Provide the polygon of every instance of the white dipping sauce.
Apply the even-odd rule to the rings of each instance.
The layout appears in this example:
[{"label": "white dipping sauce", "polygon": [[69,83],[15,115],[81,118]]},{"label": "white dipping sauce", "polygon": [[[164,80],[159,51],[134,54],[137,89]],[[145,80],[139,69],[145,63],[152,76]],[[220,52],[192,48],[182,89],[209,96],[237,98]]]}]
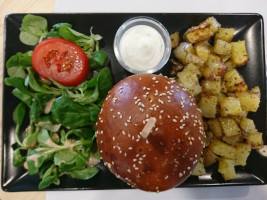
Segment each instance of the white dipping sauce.
[{"label": "white dipping sauce", "polygon": [[153,28],[149,26],[145,25],[136,25],[125,32],[121,39],[119,47],[120,52],[122,58],[127,65],[132,68],[138,70],[146,70],[150,69],[154,67],[159,63],[162,58],[164,54],[164,48],[165,48],[163,39],[159,32]]}]

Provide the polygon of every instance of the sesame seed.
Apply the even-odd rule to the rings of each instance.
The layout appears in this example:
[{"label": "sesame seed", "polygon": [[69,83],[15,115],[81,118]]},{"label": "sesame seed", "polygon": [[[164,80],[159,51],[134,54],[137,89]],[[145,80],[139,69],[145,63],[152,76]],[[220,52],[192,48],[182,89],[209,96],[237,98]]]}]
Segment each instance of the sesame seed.
[{"label": "sesame seed", "polygon": [[176,123],[178,121],[175,119],[171,120]]}]

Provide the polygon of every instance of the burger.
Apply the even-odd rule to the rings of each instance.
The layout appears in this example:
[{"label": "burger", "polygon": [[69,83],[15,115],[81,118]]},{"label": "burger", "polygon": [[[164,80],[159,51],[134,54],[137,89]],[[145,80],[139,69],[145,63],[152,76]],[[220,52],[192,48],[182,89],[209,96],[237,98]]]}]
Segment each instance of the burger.
[{"label": "burger", "polygon": [[204,143],[204,129],[201,114],[196,104],[193,96],[189,93],[180,85],[173,80],[161,75],[147,74],[138,74],[127,77],[115,85],[110,91],[103,104],[98,118],[96,139],[100,154],[105,165],[119,178],[126,182],[133,187],[146,191],[158,192],[170,189],[183,183],[190,175],[197,164],[202,152]]}]

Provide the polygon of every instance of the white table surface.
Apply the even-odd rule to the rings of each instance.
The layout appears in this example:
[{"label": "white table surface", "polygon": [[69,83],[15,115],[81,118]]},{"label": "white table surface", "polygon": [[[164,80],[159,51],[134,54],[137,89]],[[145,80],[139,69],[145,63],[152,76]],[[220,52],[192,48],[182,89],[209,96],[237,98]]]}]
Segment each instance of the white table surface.
[{"label": "white table surface", "polygon": [[[188,12],[201,13],[259,13],[267,20],[267,0],[55,0],[55,12],[76,12],[74,13],[85,12],[89,13],[106,12],[112,13],[117,12],[158,12],[165,13],[169,12],[184,13]],[[144,192],[136,189],[126,190],[93,190],[85,191],[47,192],[46,197],[47,200],[56,200],[60,199],[69,200],[82,200],[86,199],[95,200],[116,200],[120,199],[135,200],[143,200],[147,199],[164,200],[180,199],[187,200],[262,200],[267,199],[267,185],[263,185],[261,186],[230,186],[211,187],[189,188],[177,188],[157,194]]]}]

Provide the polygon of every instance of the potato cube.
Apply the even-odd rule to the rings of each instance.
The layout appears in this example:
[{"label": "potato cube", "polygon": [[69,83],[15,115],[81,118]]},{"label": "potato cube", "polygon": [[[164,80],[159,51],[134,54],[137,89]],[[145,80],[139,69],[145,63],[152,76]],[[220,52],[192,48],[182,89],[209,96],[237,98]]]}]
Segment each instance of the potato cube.
[{"label": "potato cube", "polygon": [[218,118],[213,118],[215,119],[209,119],[207,122],[210,130],[214,135],[217,138],[221,138],[223,135],[223,131],[222,129],[219,121]]},{"label": "potato cube", "polygon": [[186,61],[187,54],[195,54],[195,50],[192,44],[191,44],[187,42],[181,42],[173,51],[174,56],[181,62],[185,65],[188,64]]},{"label": "potato cube", "polygon": [[249,60],[248,54],[247,53],[245,40],[242,41],[234,42],[232,42],[232,44],[231,57],[233,62],[235,65],[236,66],[242,66],[246,64]]},{"label": "potato cube", "polygon": [[219,156],[231,159],[235,159],[236,155],[236,149],[232,146],[225,143],[219,140],[213,140],[209,147],[210,151]]},{"label": "potato cube", "polygon": [[235,145],[241,142],[242,142],[243,138],[243,136],[241,135],[237,135],[228,137],[224,135],[222,139],[222,141],[223,141],[228,144],[231,145]]},{"label": "potato cube", "polygon": [[217,109],[217,98],[216,96],[208,95],[202,95],[200,98],[198,105],[198,106],[200,109],[203,117],[210,118],[214,118],[216,117]]},{"label": "potato cube", "polygon": [[260,102],[260,98],[258,94],[257,93],[253,93],[250,91],[245,91],[243,92],[236,92],[235,94],[240,100],[240,102],[242,110],[247,111],[256,112],[259,107]]},{"label": "potato cube", "polygon": [[[224,93],[222,93],[222,91],[221,92],[215,95],[217,98],[219,104],[227,96]],[[223,87],[223,86],[222,86]],[[223,88],[222,89],[223,89]]]},{"label": "potato cube", "polygon": [[240,121],[240,127],[244,132],[249,133],[253,133],[257,132],[257,130],[253,120],[252,119],[244,118]]},{"label": "potato cube", "polygon": [[209,148],[205,148],[203,151],[204,165],[206,167],[208,167],[216,163],[218,159],[218,155],[217,157],[213,152],[211,152]]},{"label": "potato cube", "polygon": [[208,58],[210,54],[211,45],[207,42],[209,41],[202,41],[204,42],[200,42],[195,45],[196,53],[197,56],[202,60],[204,61],[202,62],[207,62]]},{"label": "potato cube", "polygon": [[238,143],[240,144],[236,145],[236,156],[237,154],[235,161],[235,165],[245,166],[246,165],[247,159],[251,151],[251,146],[247,144],[243,143]]},{"label": "potato cube", "polygon": [[200,71],[200,67],[197,65],[193,63],[189,63],[189,64],[185,66],[183,71],[186,72],[193,74],[196,74],[199,79],[202,75],[202,72]]},{"label": "potato cube", "polygon": [[184,40],[188,42],[193,44],[210,39],[214,34],[212,30],[210,28],[210,24],[206,22],[204,22],[199,25],[200,26],[194,26],[188,29],[185,33],[183,37]]},{"label": "potato cube", "polygon": [[206,66],[204,69],[203,74],[204,77],[208,79],[213,79],[217,76],[220,76],[222,79],[227,71],[227,67],[224,62],[222,62],[221,58],[219,56],[212,54],[211,53],[207,61]]},{"label": "potato cube", "polygon": [[241,131],[236,121],[232,118],[219,117],[219,121],[223,130],[223,131],[225,135],[225,136],[229,137],[239,135],[241,134]]},{"label": "potato cube", "polygon": [[207,174],[206,173],[206,171],[204,165],[204,159],[201,157],[198,162],[196,166],[191,174],[191,175],[195,176],[199,176]]},{"label": "potato cube", "polygon": [[247,136],[246,137],[246,143],[250,145],[252,149],[259,149],[263,147],[264,143],[262,137],[262,133],[260,132],[255,132],[257,133],[252,133]]},{"label": "potato cube", "polygon": [[214,52],[217,54],[226,56],[231,54],[232,44],[220,39],[216,39],[218,40],[215,40],[214,45]]},{"label": "potato cube", "polygon": [[227,92],[236,92],[247,91],[247,85],[244,80],[244,79],[240,73],[235,69],[231,69],[225,73],[224,79],[223,83],[224,82],[227,89]]},{"label": "potato cube", "polygon": [[172,48],[176,48],[179,44],[180,40],[179,32],[175,32],[171,34],[170,33],[171,44]]},{"label": "potato cube", "polygon": [[218,32],[219,28],[220,30],[221,24],[215,19],[217,18],[212,17],[210,17],[206,19],[205,22],[208,22],[206,23],[210,24],[210,28],[214,33]]},{"label": "potato cube", "polygon": [[215,36],[215,40],[219,39],[223,40],[227,42],[231,42],[233,38],[235,30],[234,28],[220,28],[216,34]]},{"label": "potato cube", "polygon": [[236,97],[227,97],[223,99],[222,99],[220,103],[220,112],[221,116],[225,117],[230,116],[232,116],[239,115],[242,111],[240,100]]},{"label": "potato cube", "polygon": [[227,181],[228,180],[235,179],[237,176],[235,169],[235,165],[234,167],[235,162],[234,160],[225,158],[220,158],[219,161],[218,172],[222,174],[223,179]]},{"label": "potato cube", "polygon": [[202,89],[199,83],[197,75],[195,74],[189,73],[191,72],[182,71],[177,73],[177,82],[183,86],[185,88],[193,95],[195,96],[201,93],[202,91]]},{"label": "potato cube", "polygon": [[219,94],[221,91],[221,77],[218,76],[214,78],[214,80],[207,79],[203,79],[201,82],[202,89],[203,93],[215,95],[215,94]]},{"label": "potato cube", "polygon": [[232,61],[231,59],[226,62],[225,61],[226,66],[227,64],[228,70],[234,69],[236,67]]}]

